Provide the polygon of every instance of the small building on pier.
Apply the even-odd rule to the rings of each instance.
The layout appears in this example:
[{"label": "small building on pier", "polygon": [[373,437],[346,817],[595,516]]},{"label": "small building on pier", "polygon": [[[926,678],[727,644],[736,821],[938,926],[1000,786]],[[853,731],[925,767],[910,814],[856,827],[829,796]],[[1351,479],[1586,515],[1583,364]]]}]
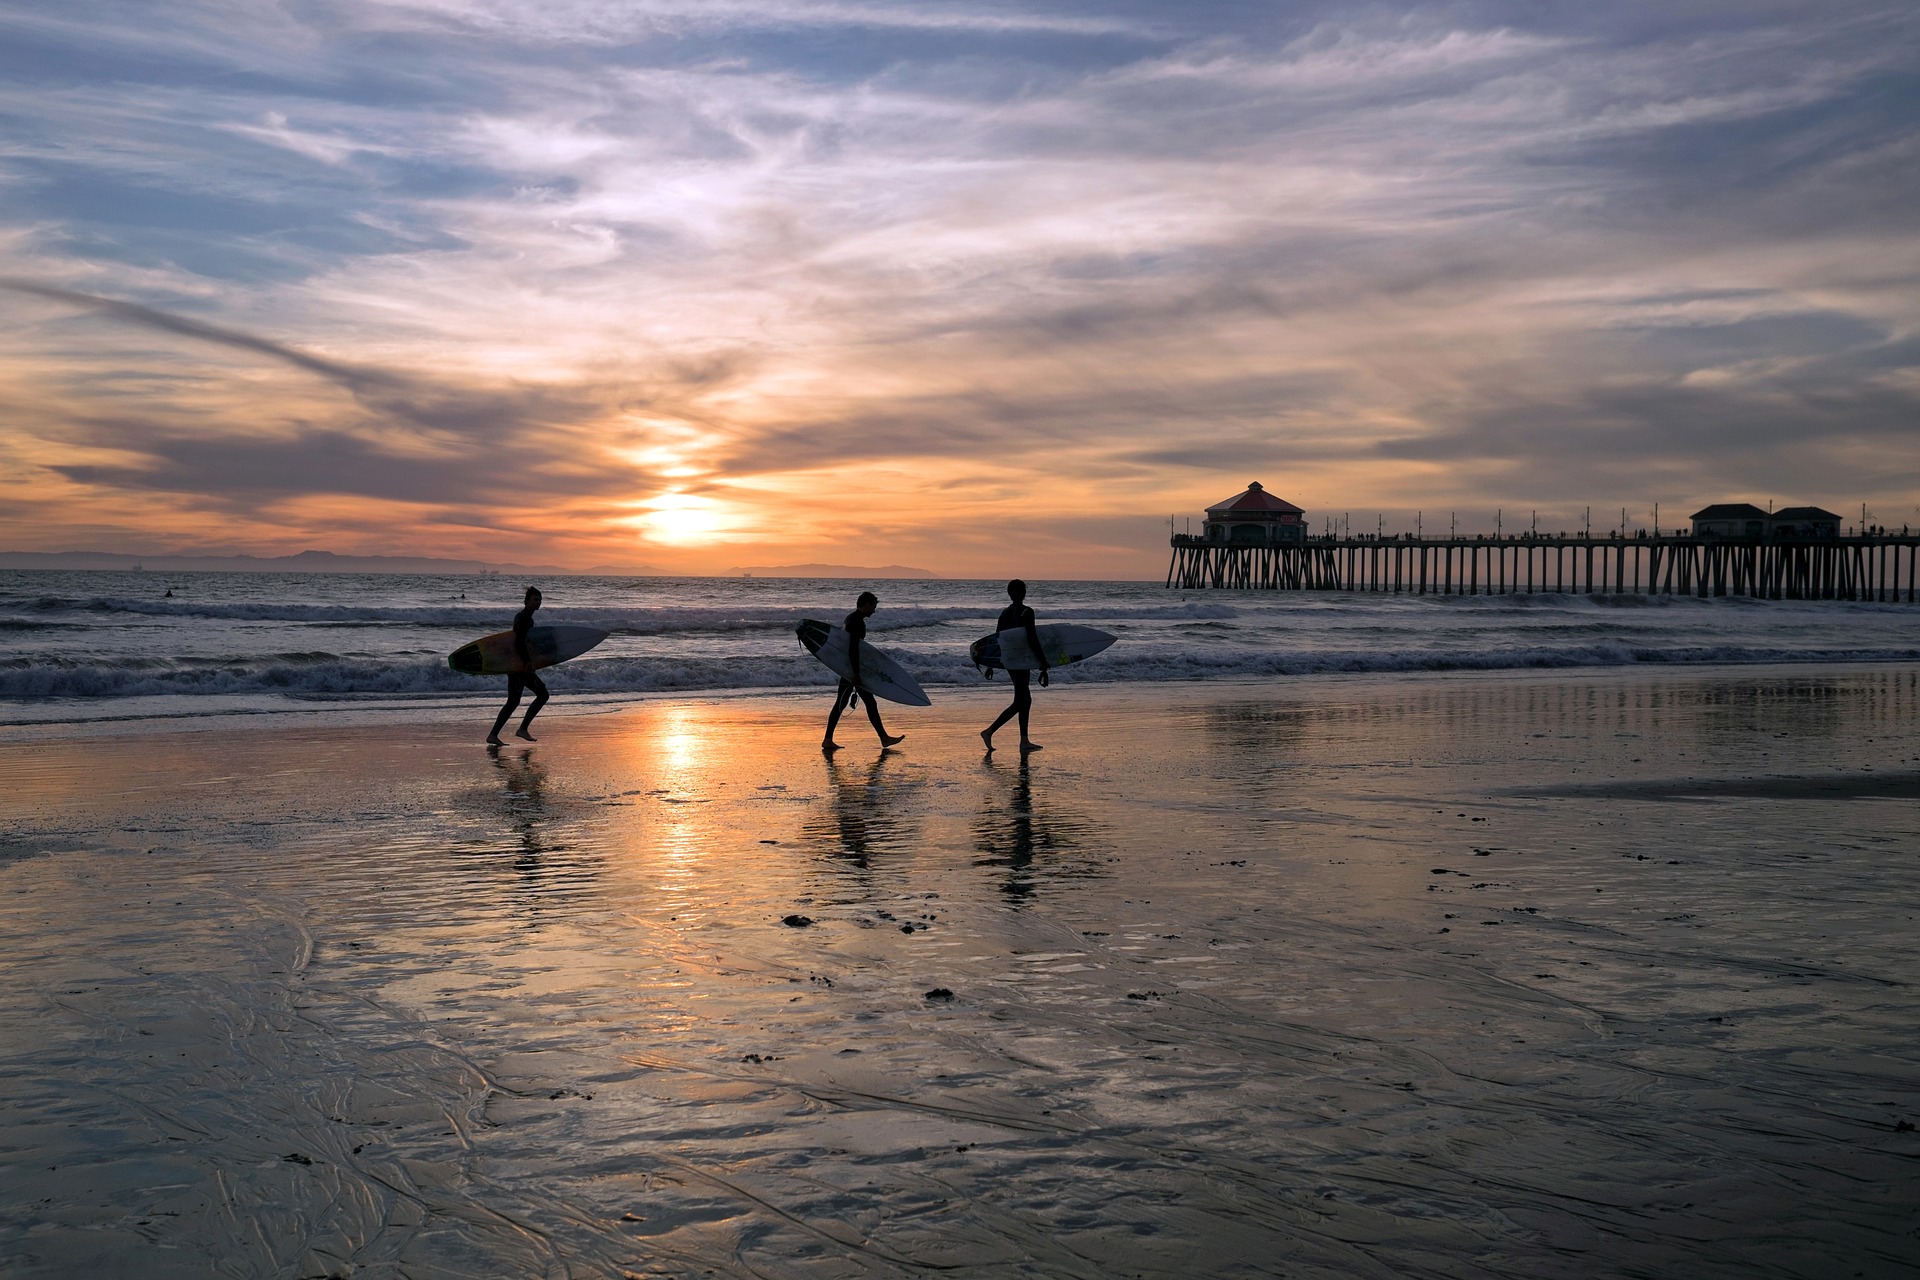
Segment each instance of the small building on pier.
[{"label": "small building on pier", "polygon": [[1702,540],[1723,540],[1810,542],[1835,540],[1840,536],[1840,516],[1816,506],[1789,507],[1770,512],[1748,503],[1724,503],[1709,506],[1691,516],[1693,537]]},{"label": "small building on pier", "polygon": [[1255,480],[1243,492],[1207,509],[1202,536],[1209,543],[1255,546],[1292,545],[1304,543],[1306,535],[1303,509],[1265,491],[1261,483]]},{"label": "small building on pier", "polygon": [[1780,508],[1769,517],[1769,537],[1781,541],[1831,541],[1840,537],[1840,516],[1815,506]]},{"label": "small building on pier", "polygon": [[1768,512],[1750,503],[1720,503],[1711,505],[1691,515],[1693,537],[1700,539],[1760,539],[1766,536],[1770,517]]}]

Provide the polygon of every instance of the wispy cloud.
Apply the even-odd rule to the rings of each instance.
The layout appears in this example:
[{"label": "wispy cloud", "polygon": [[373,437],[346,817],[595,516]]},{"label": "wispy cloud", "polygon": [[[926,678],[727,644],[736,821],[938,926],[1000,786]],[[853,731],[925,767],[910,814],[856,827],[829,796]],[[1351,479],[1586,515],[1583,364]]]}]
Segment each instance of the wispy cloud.
[{"label": "wispy cloud", "polygon": [[996,34],[1058,33],[1080,35],[1144,33],[1148,24],[1110,16],[1036,12],[1022,5],[828,3],[815,0],[699,0],[670,3],[660,0],[556,0],[536,6],[505,0],[377,0],[392,16],[409,15],[517,39],[597,43],[620,42],[662,34],[698,33],[728,35],[744,31],[814,29],[896,29],[914,32],[978,32]]},{"label": "wispy cloud", "polygon": [[133,324],[152,328],[214,344],[257,353],[304,370],[352,390],[392,389],[400,382],[392,375],[320,358],[279,343],[220,326],[196,321],[146,306],[25,280],[0,277],[0,289],[65,303]]}]

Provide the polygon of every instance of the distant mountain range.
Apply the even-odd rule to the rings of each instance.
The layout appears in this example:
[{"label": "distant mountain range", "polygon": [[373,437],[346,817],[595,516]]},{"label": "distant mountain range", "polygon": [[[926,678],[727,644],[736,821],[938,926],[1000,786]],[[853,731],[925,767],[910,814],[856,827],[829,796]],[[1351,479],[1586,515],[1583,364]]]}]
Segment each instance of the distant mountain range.
[{"label": "distant mountain range", "polygon": [[724,576],[787,578],[862,579],[937,579],[939,575],[921,568],[897,565],[890,565],[877,567],[818,563],[788,565],[733,567]]},{"label": "distant mountain range", "polygon": [[308,550],[293,555],[270,557],[243,555],[145,555],[94,551],[44,552],[0,551],[0,569],[111,570],[272,572],[426,574],[434,575],[571,576],[645,576],[655,572],[649,566],[595,566],[581,571],[558,566],[427,557],[342,555],[328,551]]}]

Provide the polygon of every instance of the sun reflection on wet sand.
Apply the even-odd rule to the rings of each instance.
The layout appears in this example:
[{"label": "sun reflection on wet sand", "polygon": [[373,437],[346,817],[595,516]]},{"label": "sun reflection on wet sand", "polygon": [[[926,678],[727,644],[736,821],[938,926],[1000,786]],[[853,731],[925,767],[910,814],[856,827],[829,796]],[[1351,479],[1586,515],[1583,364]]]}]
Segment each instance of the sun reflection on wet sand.
[{"label": "sun reflection on wet sand", "polygon": [[[998,706],[989,692],[912,713],[902,751],[818,753],[819,697],[657,701],[602,715],[551,715],[539,744],[481,752],[468,725],[82,737],[0,746],[18,805],[0,901],[0,1087],[15,1152],[0,1250],[10,1269],[330,1274],[345,1270],[807,1275],[945,1268],[965,1274],[1569,1274],[1601,1272],[1804,1274],[1820,1258],[1875,1272],[1908,1231],[1916,972],[1900,919],[1920,873],[1893,853],[1915,842],[1920,695],[1913,672],[1612,674],[1057,691],[1042,703],[1048,751],[981,758],[973,733]],[[1741,781],[1769,770],[1839,779],[1841,800]]]}]

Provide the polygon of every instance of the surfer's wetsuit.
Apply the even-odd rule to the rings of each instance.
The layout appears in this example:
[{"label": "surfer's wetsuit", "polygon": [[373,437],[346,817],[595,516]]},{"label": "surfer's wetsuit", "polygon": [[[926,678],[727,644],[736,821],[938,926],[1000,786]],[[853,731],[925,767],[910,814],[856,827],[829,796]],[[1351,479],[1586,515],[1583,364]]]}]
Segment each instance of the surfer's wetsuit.
[{"label": "surfer's wetsuit", "polygon": [[[1028,643],[1033,654],[1045,661],[1043,648],[1038,637],[1034,609],[1023,604],[1011,604],[999,614],[996,630],[1001,631],[1018,628],[1025,630]],[[1015,688],[1015,705],[1023,709],[1031,704],[1029,684],[1032,671],[1023,670],[1009,670],[1008,674]],[[1043,681],[1047,668],[1042,665]],[[1024,737],[1025,723],[1023,719],[1022,726]]]},{"label": "surfer's wetsuit", "polygon": [[514,652],[526,670],[508,673],[508,693],[506,702],[499,714],[488,741],[495,741],[519,704],[524,690],[531,689],[536,695],[521,726],[522,733],[526,732],[534,717],[549,699],[549,691],[535,671],[528,641],[538,603],[529,602],[515,615],[512,626]]},{"label": "surfer's wetsuit", "polygon": [[856,681],[860,675],[859,660],[859,645],[866,635],[866,620],[862,613],[857,609],[846,616],[843,626],[848,636],[848,660],[853,679],[842,678],[837,687],[835,704],[826,729],[825,740],[830,742],[843,711],[851,703],[850,695],[856,691],[865,704],[870,722],[884,741],[887,737],[875,696]]},{"label": "surfer's wetsuit", "polygon": [[[1023,669],[1009,669],[1007,673],[1013,685],[1013,697],[1011,703],[982,735],[991,751],[991,736],[1012,718],[1018,717],[1022,747],[1030,745],[1029,722],[1032,700],[1030,688],[1031,671]],[[996,628],[997,633],[1016,628],[1024,629],[1032,653],[1044,663],[1046,658],[1036,630],[1036,616],[1032,608],[1024,605],[1024,587],[1020,597],[1000,613]],[[1044,665],[1040,669],[1042,686],[1047,685],[1048,667]]]}]

